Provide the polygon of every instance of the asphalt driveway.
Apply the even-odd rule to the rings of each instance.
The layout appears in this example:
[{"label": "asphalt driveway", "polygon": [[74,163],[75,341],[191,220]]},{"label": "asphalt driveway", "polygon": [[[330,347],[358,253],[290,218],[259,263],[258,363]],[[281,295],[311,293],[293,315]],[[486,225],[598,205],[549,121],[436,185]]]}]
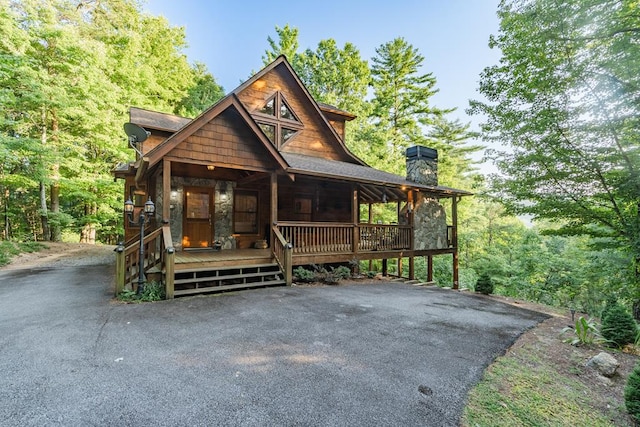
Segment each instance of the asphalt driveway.
[{"label": "asphalt driveway", "polygon": [[318,425],[457,426],[469,388],[479,380],[485,367],[523,332],[545,318],[543,314],[528,311],[467,293],[384,282],[332,287],[274,288],[137,305],[112,302],[112,266],[91,264],[0,272],[0,426],[91,425],[148,426],[313,426]]}]

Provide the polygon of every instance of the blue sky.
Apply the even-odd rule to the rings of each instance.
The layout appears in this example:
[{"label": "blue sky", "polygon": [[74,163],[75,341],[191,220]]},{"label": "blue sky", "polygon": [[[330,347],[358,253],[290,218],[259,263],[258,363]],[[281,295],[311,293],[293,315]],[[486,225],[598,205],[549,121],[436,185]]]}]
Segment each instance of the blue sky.
[{"label": "blue sky", "polygon": [[145,10],[152,14],[165,16],[172,25],[185,27],[189,47],[185,52],[190,62],[203,62],[227,92],[233,89],[250,76],[251,72],[262,68],[262,57],[268,46],[267,37],[276,38],[275,27],[288,24],[299,29],[300,50],[308,48],[315,49],[320,40],[334,38],[341,48],[345,42],[351,42],[359,49],[362,57],[368,60],[375,55],[375,48],[397,37],[403,37],[425,57],[422,72],[433,72],[440,92],[432,99],[434,105],[443,108],[458,107],[453,116],[476,127],[480,118],[469,118],[465,113],[469,99],[479,97],[477,90],[480,72],[487,66],[495,64],[499,61],[499,53],[488,48],[489,35],[497,33],[499,24],[496,12],[499,0],[397,0],[393,1],[363,0],[286,1],[222,0],[147,0]]}]

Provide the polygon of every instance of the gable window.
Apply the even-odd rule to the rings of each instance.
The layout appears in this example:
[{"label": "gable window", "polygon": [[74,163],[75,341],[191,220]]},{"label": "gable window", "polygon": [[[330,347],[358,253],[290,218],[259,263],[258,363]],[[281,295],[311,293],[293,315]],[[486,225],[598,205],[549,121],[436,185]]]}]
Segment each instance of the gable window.
[{"label": "gable window", "polygon": [[279,149],[303,129],[303,125],[281,92],[277,92],[269,98],[261,108],[254,113],[254,118],[271,143]]},{"label": "gable window", "polygon": [[244,190],[237,190],[234,195],[234,233],[241,234],[258,234],[258,194],[256,191]]},{"label": "gable window", "polygon": [[275,140],[276,129],[275,125],[268,124],[262,123],[258,123],[260,127],[267,137],[273,144]]},{"label": "gable window", "polygon": [[264,107],[260,110],[261,113],[266,114],[271,116],[275,116],[275,97],[272,97],[272,98],[268,100]]}]

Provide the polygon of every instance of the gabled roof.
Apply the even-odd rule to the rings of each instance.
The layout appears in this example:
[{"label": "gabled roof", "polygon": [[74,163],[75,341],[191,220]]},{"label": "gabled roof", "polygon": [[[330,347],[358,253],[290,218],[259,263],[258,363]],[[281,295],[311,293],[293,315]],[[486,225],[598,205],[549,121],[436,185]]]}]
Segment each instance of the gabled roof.
[{"label": "gabled roof", "polygon": [[[284,55],[280,55],[276,59],[239,86],[230,93],[238,94],[271,71],[280,65],[284,66],[294,80],[299,86],[311,106],[316,111],[322,122],[330,132],[335,141],[336,145],[340,147],[346,155],[356,163],[362,165],[366,165],[366,163],[360,159],[348,149],[332,125],[328,121],[317,101],[313,98],[304,84],[300,79]],[[336,109],[331,112],[344,115],[349,113]],[[327,104],[324,105],[331,107]]]},{"label": "gabled roof", "polygon": [[289,166],[285,160],[253,120],[248,112],[234,93],[231,93],[225,97],[194,119],[190,121],[163,142],[146,154],[149,161],[149,168],[157,163],[166,155],[179,144],[207,123],[229,108],[235,108],[239,115],[281,167],[285,171]]},{"label": "gabled roof", "polygon": [[181,128],[191,121],[191,119],[171,114],[148,110],[136,107],[130,107],[130,121],[144,128],[164,131],[173,132]]},{"label": "gabled roof", "polygon": [[332,105],[320,102],[316,102],[323,113],[324,112],[342,116],[348,121],[354,120],[357,116],[344,110]]},{"label": "gabled roof", "polygon": [[304,155],[291,153],[282,153],[284,157],[290,166],[287,172],[316,176],[321,177],[338,179],[381,186],[387,185],[418,189],[445,197],[471,195],[473,194],[466,191],[443,186],[429,186],[410,181],[401,176],[372,168],[368,166],[360,165]]}]

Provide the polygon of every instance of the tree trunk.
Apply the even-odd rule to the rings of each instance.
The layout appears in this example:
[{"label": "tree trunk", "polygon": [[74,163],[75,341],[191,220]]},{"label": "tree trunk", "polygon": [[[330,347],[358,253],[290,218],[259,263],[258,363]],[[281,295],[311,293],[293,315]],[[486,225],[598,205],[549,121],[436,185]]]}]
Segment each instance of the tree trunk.
[{"label": "tree trunk", "polygon": [[41,180],[40,185],[40,216],[42,228],[42,238],[44,241],[48,241],[50,237],[50,233],[48,221],[48,211],[46,199],[46,188],[45,184]]},{"label": "tree trunk", "polygon": [[[46,187],[44,182],[40,181],[39,185],[40,197],[40,215],[42,227],[42,239],[47,242],[50,238],[50,233],[48,219],[48,210],[46,198]],[[47,115],[46,108],[42,106],[41,120],[42,118],[41,141],[44,148],[47,144]]]},{"label": "tree trunk", "polygon": [[[51,241],[57,242],[61,241],[61,226],[58,214],[60,213],[60,202],[59,200],[60,186],[59,182],[60,178],[60,165],[56,163],[52,165],[52,181],[50,189],[50,197],[51,211],[54,215],[54,219],[57,219],[50,225],[51,237]],[[58,141],[59,121],[54,110],[51,115],[52,123],[52,139],[56,142]]]},{"label": "tree trunk", "polygon": [[[54,215],[58,214],[60,212],[59,195],[59,183],[56,179],[56,181],[52,182],[50,189],[51,211]],[[59,221],[54,221],[54,223],[50,225],[50,241],[57,242],[61,241],[61,227]],[[54,170],[57,169],[58,165],[54,165]],[[54,172],[54,176],[58,173]]]}]

